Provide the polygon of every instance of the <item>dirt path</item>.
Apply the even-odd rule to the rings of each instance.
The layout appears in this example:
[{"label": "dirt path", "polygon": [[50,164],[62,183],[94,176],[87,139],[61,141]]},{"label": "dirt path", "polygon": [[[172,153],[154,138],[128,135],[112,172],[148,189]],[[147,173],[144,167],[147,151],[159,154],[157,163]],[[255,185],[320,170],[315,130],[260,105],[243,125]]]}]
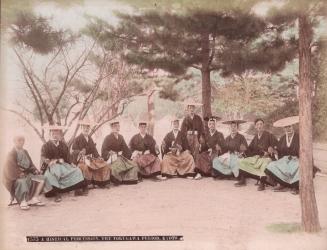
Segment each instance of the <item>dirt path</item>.
[{"label": "dirt path", "polygon": [[[69,248],[88,249],[214,249],[296,249],[327,250],[327,177],[317,176],[315,182],[321,223],[324,229],[321,233],[314,235],[302,233],[282,234],[269,232],[265,227],[272,223],[291,223],[300,221],[300,211],[299,196],[295,196],[289,193],[274,193],[269,189],[262,192],[257,192],[252,180],[245,188],[235,188],[232,181],[215,181],[208,178],[197,181],[182,179],[172,179],[165,182],[154,182],[147,180],[137,185],[113,187],[108,190],[92,189],[87,197],[75,197],[71,194],[65,195],[62,203],[56,203],[49,199],[44,199],[47,203],[46,207],[42,208],[33,207],[30,211],[21,211],[18,206],[12,207],[7,207],[3,198],[1,203],[3,232],[2,249],[8,250],[17,249],[65,249]],[[184,241],[178,242],[116,242],[64,243],[26,243],[25,235],[158,235],[167,234],[184,235]]]}]

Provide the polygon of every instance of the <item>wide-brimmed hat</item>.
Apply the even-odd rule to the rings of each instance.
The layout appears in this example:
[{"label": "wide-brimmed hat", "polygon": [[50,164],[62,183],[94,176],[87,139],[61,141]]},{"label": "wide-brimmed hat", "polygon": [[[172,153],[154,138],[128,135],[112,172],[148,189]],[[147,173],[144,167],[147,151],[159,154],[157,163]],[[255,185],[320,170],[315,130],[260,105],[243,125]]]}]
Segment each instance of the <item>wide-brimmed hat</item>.
[{"label": "wide-brimmed hat", "polygon": [[205,116],[203,120],[208,122],[209,121],[216,121],[214,122],[221,120],[221,117],[215,115],[211,115],[213,116],[206,117]]},{"label": "wide-brimmed hat", "polygon": [[194,98],[189,98],[187,99],[182,103],[187,106],[193,105],[191,106],[202,106],[203,104],[199,102],[196,102]]},{"label": "wide-brimmed hat", "polygon": [[179,121],[182,119],[180,118],[179,117],[175,115],[171,115],[169,118],[170,122]]},{"label": "wide-brimmed hat", "polygon": [[68,128],[69,127],[65,126],[54,124],[56,125],[47,125],[43,126],[43,128],[49,130],[49,131],[58,130],[63,130]]},{"label": "wide-brimmed hat", "polygon": [[96,126],[98,123],[95,122],[90,120],[89,118],[84,118],[83,120],[79,120],[78,124],[81,126]]},{"label": "wide-brimmed hat", "polygon": [[140,114],[138,121],[138,125],[146,125],[148,124],[150,119],[149,120],[149,116],[148,112],[144,112]]},{"label": "wide-brimmed hat", "polygon": [[290,116],[292,117],[288,117],[278,120],[275,122],[273,124],[274,127],[285,127],[293,125],[299,123],[299,116]]},{"label": "wide-brimmed hat", "polygon": [[235,120],[229,120],[221,122],[224,124],[230,124],[228,125],[232,124],[236,124],[238,125],[244,123],[245,123],[248,121],[237,119],[233,119]]},{"label": "wide-brimmed hat", "polygon": [[112,126],[116,124],[119,124],[120,122],[121,121],[117,118],[116,118],[112,120],[108,123]]}]

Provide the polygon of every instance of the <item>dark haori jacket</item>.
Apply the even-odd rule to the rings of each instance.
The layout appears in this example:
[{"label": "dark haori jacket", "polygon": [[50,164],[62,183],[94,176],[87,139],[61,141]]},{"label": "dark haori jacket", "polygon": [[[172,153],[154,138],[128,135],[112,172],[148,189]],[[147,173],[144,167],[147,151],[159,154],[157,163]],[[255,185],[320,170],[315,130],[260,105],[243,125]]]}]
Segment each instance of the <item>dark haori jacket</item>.
[{"label": "dark haori jacket", "polygon": [[44,161],[46,159],[54,160],[55,159],[63,159],[66,163],[70,164],[71,162],[69,150],[67,144],[60,140],[58,146],[57,146],[50,140],[44,144],[41,149],[41,156],[42,166],[42,170],[45,171],[46,167],[46,165]]},{"label": "dark haori jacket", "polygon": [[267,152],[269,147],[273,147],[274,148],[276,147],[278,142],[274,135],[264,130],[259,140],[258,135],[257,133],[251,142],[245,154],[246,154],[246,157],[249,157],[257,155],[262,156],[263,156],[265,152]]},{"label": "dark haori jacket", "polygon": [[[211,137],[210,132],[206,133],[205,136],[205,143],[201,144],[201,152],[202,152],[209,150],[210,148],[214,151],[213,152],[219,153],[217,154],[220,155],[226,152],[226,146],[224,137],[222,133],[216,130],[212,136]],[[220,146],[222,150],[221,152],[217,152],[216,149],[216,145],[218,145]]]},{"label": "dark haori jacket", "polygon": [[247,142],[245,138],[242,134],[236,133],[236,134],[233,139],[230,134],[225,140],[226,144],[226,151],[233,153],[240,152],[240,147],[242,143],[247,149],[248,145]]},{"label": "dark haori jacket", "polygon": [[139,134],[137,134],[132,137],[132,138],[129,145],[132,152],[136,151],[134,150],[141,151],[142,153],[142,155],[145,151],[149,150],[151,154],[157,156],[158,154],[155,147],[156,146],[156,142],[152,136],[148,134],[146,134],[144,138]]},{"label": "dark haori jacket", "polygon": [[288,135],[283,135],[280,139],[278,143],[277,150],[279,159],[285,156],[295,156],[299,157],[299,135],[298,133],[294,133],[292,141],[289,148],[287,145],[286,136]]},{"label": "dark haori jacket", "polygon": [[30,164],[29,168],[24,168],[18,164],[17,159],[17,152],[15,148],[13,148],[8,154],[6,160],[6,162],[3,169],[3,183],[7,189],[11,194],[14,192],[14,187],[15,181],[19,178],[20,174],[25,173],[26,175],[31,173],[32,174],[36,174],[38,171],[34,164],[33,163],[31,158],[27,151],[24,148],[23,150],[27,156],[30,162]]},{"label": "dark haori jacket", "polygon": [[77,137],[76,137],[72,146],[72,160],[76,165],[78,158],[79,154],[84,148],[86,151],[86,155],[92,155],[92,157],[97,158],[100,156],[97,150],[96,145],[91,137],[92,136],[88,136],[88,140],[87,141],[85,137],[82,133]]},{"label": "dark haori jacket", "polygon": [[190,150],[190,148],[186,137],[179,131],[176,138],[175,137],[173,131],[171,131],[164,137],[161,149],[162,151],[162,155],[163,155],[167,154],[170,150],[170,148],[174,148],[181,147],[181,152],[185,151],[186,150]]},{"label": "dark haori jacket", "polygon": [[197,131],[198,135],[198,139],[199,138],[204,135],[204,126],[202,118],[198,115],[194,114],[193,120],[190,116],[186,116],[183,120],[181,127],[181,132],[185,135],[186,135],[188,131]]},{"label": "dark haori jacket", "polygon": [[112,133],[106,136],[102,145],[101,154],[102,157],[106,162],[109,158],[109,152],[112,151],[116,152],[118,155],[118,152],[122,151],[122,154],[125,158],[130,159],[131,155],[131,152],[126,143],[122,135],[118,134],[118,140],[115,136],[114,133]]}]

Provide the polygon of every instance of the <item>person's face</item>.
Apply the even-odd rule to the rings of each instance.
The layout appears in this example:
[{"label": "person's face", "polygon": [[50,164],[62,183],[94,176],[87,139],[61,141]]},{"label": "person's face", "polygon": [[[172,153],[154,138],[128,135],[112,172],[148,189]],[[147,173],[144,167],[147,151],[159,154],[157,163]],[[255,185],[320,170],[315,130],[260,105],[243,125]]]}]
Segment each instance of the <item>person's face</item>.
[{"label": "person's face", "polygon": [[236,123],[232,123],[230,126],[231,133],[233,133],[233,134],[237,132],[238,130],[238,125]]},{"label": "person's face", "polygon": [[82,125],[82,131],[83,135],[87,136],[88,135],[90,130],[90,126],[86,125]]},{"label": "person's face", "polygon": [[179,121],[177,120],[172,122],[173,128],[174,129],[176,130],[179,129]]},{"label": "person's face", "polygon": [[208,121],[208,127],[210,130],[214,130],[216,128],[216,124],[215,121]]},{"label": "person's face", "polygon": [[286,126],[284,129],[286,134],[291,134],[295,131],[294,130],[293,126]]},{"label": "person's face", "polygon": [[118,133],[119,133],[120,129],[120,124],[118,123],[114,124],[111,126],[113,132]]},{"label": "person's face", "polygon": [[16,148],[21,149],[23,148],[25,141],[24,137],[19,137],[15,139],[14,143]]},{"label": "person's face", "polygon": [[255,127],[257,131],[258,132],[262,132],[264,128],[264,123],[262,121],[258,121],[255,125]]},{"label": "person's face", "polygon": [[141,134],[145,134],[147,129],[147,125],[143,124],[141,125],[139,125],[139,129]]},{"label": "person's face", "polygon": [[51,137],[53,140],[57,140],[57,141],[61,139],[61,131],[59,130],[52,130],[51,133]]},{"label": "person's face", "polygon": [[188,109],[187,107],[188,112],[190,115],[194,115],[195,113],[195,106],[193,105],[188,105]]}]

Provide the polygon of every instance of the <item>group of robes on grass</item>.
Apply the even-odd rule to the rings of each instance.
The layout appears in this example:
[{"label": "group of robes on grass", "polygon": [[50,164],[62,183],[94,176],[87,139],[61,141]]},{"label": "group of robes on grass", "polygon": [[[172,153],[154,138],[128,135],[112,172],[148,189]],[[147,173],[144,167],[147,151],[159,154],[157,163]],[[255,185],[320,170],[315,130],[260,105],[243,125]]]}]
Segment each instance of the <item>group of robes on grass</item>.
[{"label": "group of robes on grass", "polygon": [[[41,148],[41,169],[36,168],[24,145],[25,140],[23,136],[15,136],[14,141],[14,148],[9,152],[3,172],[3,180],[5,186],[11,194],[11,205],[15,198],[21,209],[29,209],[31,205],[38,206],[46,205],[40,199],[40,193],[45,193],[45,197],[55,197],[56,202],[61,201],[61,193],[74,190],[75,195],[87,195],[89,185],[107,188],[111,182],[115,185],[124,184],[137,184],[144,178],[152,178],[158,181],[163,181],[176,176],[196,180],[200,180],[203,176],[218,179],[237,179],[235,186],[240,187],[246,185],[246,178],[253,178],[258,180],[258,191],[264,190],[266,185],[274,186],[274,191],[285,191],[290,188],[297,193],[299,184],[299,135],[294,129],[294,124],[298,123],[298,117],[289,117],[275,122],[274,126],[284,127],[285,133],[278,141],[274,135],[264,130],[264,119],[255,120],[256,134],[249,145],[243,135],[238,132],[239,124],[247,122],[242,120],[231,120],[222,122],[230,125],[230,135],[224,138],[223,134],[216,129],[216,123],[219,118],[214,116],[203,119],[195,113],[195,106],[202,105],[190,99],[185,103],[187,107],[187,114],[184,118],[180,128],[180,120],[174,116],[171,119],[172,130],[164,137],[160,150],[155,140],[147,131],[147,120],[139,121],[139,133],[133,136],[128,146],[120,132],[120,125],[118,120],[110,122],[112,132],[104,138],[100,155],[97,150],[96,145],[89,134],[92,126],[91,121],[80,121],[81,133],[75,139],[70,151],[62,136],[62,126],[56,125],[49,126],[50,138]],[[161,151],[162,160],[158,159]]]}]

